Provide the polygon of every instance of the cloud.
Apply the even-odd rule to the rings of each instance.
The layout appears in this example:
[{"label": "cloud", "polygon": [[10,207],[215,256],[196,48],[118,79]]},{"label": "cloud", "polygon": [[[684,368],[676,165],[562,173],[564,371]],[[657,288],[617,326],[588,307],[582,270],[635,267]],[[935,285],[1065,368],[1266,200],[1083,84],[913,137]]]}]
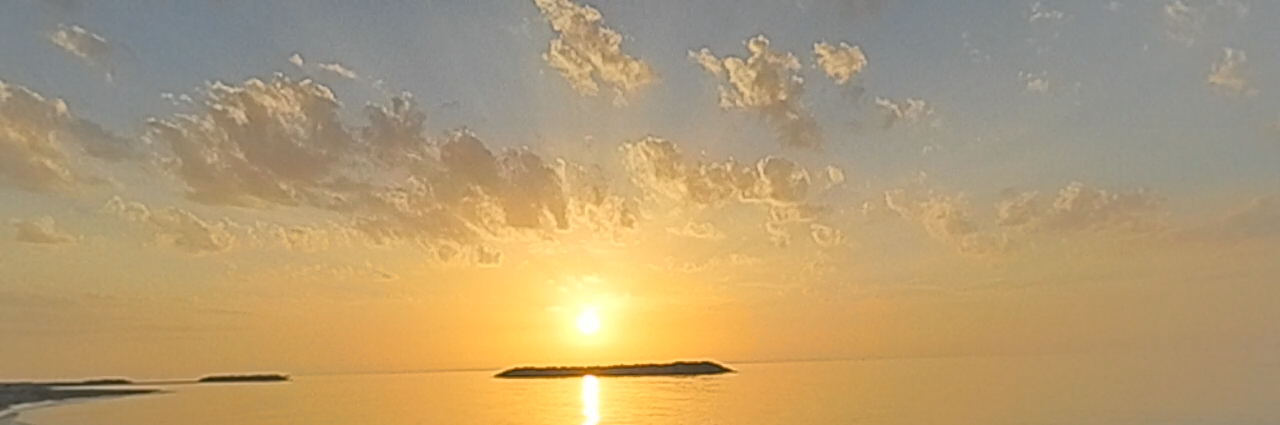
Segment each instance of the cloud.
[{"label": "cloud", "polygon": [[1229,240],[1241,240],[1249,238],[1264,237],[1280,235],[1280,199],[1275,196],[1260,196],[1251,200],[1246,204],[1230,212],[1221,220],[1218,231],[1221,236]]},{"label": "cloud", "polygon": [[815,243],[821,247],[828,248],[838,246],[844,243],[845,239],[840,229],[825,225],[816,223],[810,224],[810,234]]},{"label": "cloud", "polygon": [[1039,94],[1048,93],[1050,89],[1050,82],[1046,77],[1047,73],[1045,72],[1037,73],[1019,72],[1019,78],[1024,87],[1024,91],[1028,93],[1034,93]]},{"label": "cloud", "polygon": [[305,63],[304,58],[300,54],[295,52],[287,59],[290,63],[298,67],[304,67]]},{"label": "cloud", "polygon": [[748,55],[745,59],[732,56],[718,58],[707,48],[689,52],[690,58],[719,80],[720,105],[723,110],[741,110],[753,112],[779,132],[779,141],[783,146],[797,148],[818,148],[822,142],[821,132],[816,121],[801,103],[804,81],[797,73],[802,67],[796,57],[789,53],[772,50],[766,37],[761,35],[748,40],[746,44]]},{"label": "cloud", "polygon": [[[59,24],[58,29],[48,35],[48,40],[63,50],[77,57],[93,67],[105,67],[112,53],[113,49],[106,39],[78,25]],[[108,69],[108,77],[110,80],[110,73]]]},{"label": "cloud", "polygon": [[1065,14],[1059,10],[1053,10],[1048,8],[1041,2],[1038,1],[1031,4],[1028,16],[1028,21],[1034,23],[1041,20],[1052,21],[1060,21],[1065,18]]},{"label": "cloud", "polygon": [[79,147],[84,154],[101,159],[118,160],[131,157],[134,153],[132,146],[125,140],[112,135],[95,124],[71,115],[65,102],[59,99],[48,99],[24,87],[8,84],[0,79],[0,184],[8,184],[24,190],[39,192],[54,192],[71,190],[93,179],[76,170],[74,151],[66,150],[66,143]]},{"label": "cloud", "polygon": [[826,174],[828,178],[829,183],[831,186],[840,185],[846,181],[846,177],[845,173],[842,169],[838,167],[833,165],[826,166]]},{"label": "cloud", "polygon": [[574,90],[585,96],[598,96],[602,84],[615,91],[615,104],[624,104],[628,97],[655,81],[656,76],[647,63],[624,53],[621,48],[622,36],[613,30],[602,25],[602,14],[591,6],[579,5],[569,0],[533,0],[535,4],[550,24],[557,37],[551,41],[544,59],[568,81]]},{"label": "cloud", "polygon": [[1167,34],[1170,38],[1189,46],[1193,44],[1200,37],[1205,18],[1198,9],[1191,8],[1180,0],[1164,5],[1162,18],[1166,26]]},{"label": "cloud", "polygon": [[16,232],[15,239],[20,242],[35,244],[47,244],[51,245],[72,243],[76,241],[75,237],[64,232],[60,231],[55,228],[55,220],[51,217],[43,216],[30,219],[14,219],[10,223]]},{"label": "cloud", "polygon": [[1235,27],[1235,22],[1248,16],[1249,8],[1245,3],[1235,0],[1219,0],[1212,2],[1204,2],[1198,6],[1192,6],[1182,0],[1176,0],[1163,6],[1161,17],[1165,25],[1166,35],[1173,40],[1189,47],[1195,45],[1211,29],[1222,27]]},{"label": "cloud", "polygon": [[148,225],[154,233],[159,243],[192,254],[210,254],[224,252],[231,249],[235,239],[228,230],[226,223],[210,223],[190,212],[175,207],[153,210],[141,202],[126,201],[116,195],[103,207],[103,211],[131,221]]},{"label": "cloud", "polygon": [[866,66],[868,61],[859,46],[851,46],[844,42],[836,46],[823,42],[814,44],[814,53],[816,64],[823,72],[837,84],[843,85],[854,79]]},{"label": "cloud", "polygon": [[691,204],[706,207],[723,205],[728,202],[761,203],[772,206],[791,206],[803,203],[808,195],[811,179],[808,171],[791,160],[771,156],[760,159],[754,165],[740,164],[732,160],[721,162],[688,161],[673,142],[650,136],[622,145],[623,161],[635,184],[649,193]]},{"label": "cloud", "polygon": [[354,80],[359,78],[358,74],[339,63],[335,62],[333,63],[321,63],[317,65],[318,68],[346,79]]},{"label": "cloud", "polygon": [[977,231],[977,226],[966,214],[967,203],[960,197],[929,192],[919,193],[902,189],[893,189],[884,192],[884,203],[887,208],[904,218],[921,224],[930,235],[940,240],[955,240],[960,239]]},{"label": "cloud", "polygon": [[1237,96],[1255,94],[1256,90],[1251,89],[1244,75],[1244,71],[1247,61],[1247,57],[1243,51],[1230,48],[1224,48],[1224,59],[1212,64],[1211,71],[1207,79],[1209,85],[1222,92]]},{"label": "cloud", "polygon": [[900,101],[876,97],[876,106],[882,111],[883,117],[883,122],[882,127],[887,129],[900,124],[915,124],[933,115],[935,110],[923,100],[917,99],[907,99]]},{"label": "cloud", "polygon": [[725,238],[725,234],[717,228],[711,223],[689,221],[684,227],[668,228],[667,231],[674,235],[696,239],[713,240],[717,240]]},{"label": "cloud", "polygon": [[306,191],[332,176],[342,150],[354,145],[336,116],[340,105],[327,87],[309,80],[294,81],[278,74],[272,81],[252,79],[237,87],[215,82],[208,87],[202,110],[194,114],[180,114],[168,120],[151,119],[146,137],[170,150],[174,173],[189,187],[189,198],[206,204],[251,206],[262,203],[295,205],[303,201]]},{"label": "cloud", "polygon": [[1159,214],[1163,198],[1150,191],[1143,189],[1114,192],[1091,187],[1079,182],[1073,182],[1059,191],[1056,197],[1050,201],[1042,198],[1037,192],[1006,193],[1003,200],[996,204],[996,225],[1015,228],[1028,232],[1056,231],[1113,232],[1143,234],[1163,229]]}]

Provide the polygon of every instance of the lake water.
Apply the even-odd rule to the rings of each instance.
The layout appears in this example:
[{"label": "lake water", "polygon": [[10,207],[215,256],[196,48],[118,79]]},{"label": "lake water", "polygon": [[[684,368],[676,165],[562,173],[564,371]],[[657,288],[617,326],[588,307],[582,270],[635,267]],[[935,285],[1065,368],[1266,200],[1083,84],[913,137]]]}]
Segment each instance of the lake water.
[{"label": "lake water", "polygon": [[497,380],[488,372],[300,376],[289,384],[178,386],[161,395],[74,404],[25,412],[19,420],[34,425],[131,425],[176,424],[198,425],[357,424],[736,424],[1280,424],[1280,364],[1274,354],[1183,354],[1086,355],[880,360],[732,365],[741,372],[733,375],[672,378],[583,378],[536,380]]}]

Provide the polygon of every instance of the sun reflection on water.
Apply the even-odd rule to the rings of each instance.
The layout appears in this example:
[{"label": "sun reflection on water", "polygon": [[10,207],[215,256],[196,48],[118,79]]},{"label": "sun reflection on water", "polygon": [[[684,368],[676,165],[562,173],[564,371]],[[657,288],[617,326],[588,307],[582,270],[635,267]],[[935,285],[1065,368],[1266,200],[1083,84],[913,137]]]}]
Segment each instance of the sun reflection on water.
[{"label": "sun reflection on water", "polygon": [[595,425],[600,421],[599,406],[599,386],[597,377],[590,375],[583,376],[582,387],[582,391],[583,413],[585,417],[583,425]]}]

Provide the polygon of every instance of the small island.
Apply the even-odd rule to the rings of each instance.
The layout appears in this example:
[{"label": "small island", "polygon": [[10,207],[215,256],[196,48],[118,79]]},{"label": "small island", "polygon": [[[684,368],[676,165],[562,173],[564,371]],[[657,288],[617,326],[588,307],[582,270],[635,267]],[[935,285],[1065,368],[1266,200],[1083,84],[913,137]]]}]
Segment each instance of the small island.
[{"label": "small island", "polygon": [[197,383],[253,383],[276,382],[285,382],[290,380],[289,375],[279,374],[254,374],[250,375],[212,375],[199,378]]},{"label": "small island", "polygon": [[670,363],[651,364],[620,365],[596,367],[519,367],[506,370],[495,375],[496,378],[552,378],[579,377],[588,375],[599,376],[675,376],[708,375],[731,373],[735,371],[717,363],[709,361],[690,362],[679,361]]}]

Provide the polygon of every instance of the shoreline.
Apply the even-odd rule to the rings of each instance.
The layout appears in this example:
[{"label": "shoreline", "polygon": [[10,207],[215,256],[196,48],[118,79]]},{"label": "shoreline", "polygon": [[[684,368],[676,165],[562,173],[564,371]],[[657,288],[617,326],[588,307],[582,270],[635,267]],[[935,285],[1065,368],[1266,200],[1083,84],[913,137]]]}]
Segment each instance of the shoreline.
[{"label": "shoreline", "polygon": [[106,400],[125,397],[163,393],[160,389],[68,389],[55,386],[40,384],[9,384],[0,386],[0,425],[6,425],[15,424],[22,413],[33,410],[58,406],[68,404]]}]

